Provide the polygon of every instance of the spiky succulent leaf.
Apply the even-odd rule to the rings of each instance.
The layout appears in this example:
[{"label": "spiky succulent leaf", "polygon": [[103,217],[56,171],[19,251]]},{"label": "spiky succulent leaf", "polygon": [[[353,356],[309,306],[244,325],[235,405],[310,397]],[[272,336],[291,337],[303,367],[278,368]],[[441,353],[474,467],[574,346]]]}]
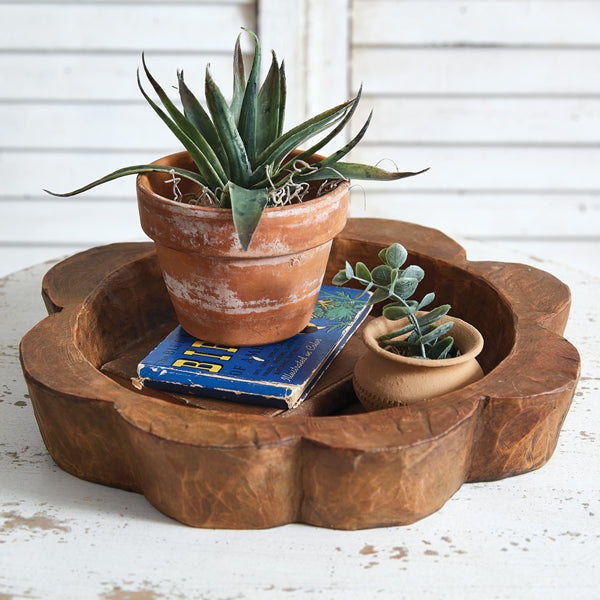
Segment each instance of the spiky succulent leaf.
[{"label": "spiky succulent leaf", "polygon": [[[343,147],[313,166],[320,168],[325,168],[330,165],[339,164],[340,159],[347,155],[363,138],[370,124],[373,112],[371,111],[364,125],[355,137]],[[302,178],[298,179],[302,181]]]},{"label": "spiky succulent leaf", "polygon": [[244,143],[239,133],[231,111],[218,87],[214,81],[207,65],[205,81],[205,94],[209,111],[228,158],[231,174],[231,180],[242,187],[246,187],[251,173],[251,168]]},{"label": "spiky succulent leaf", "polygon": [[244,28],[254,39],[255,45],[254,58],[250,73],[247,81],[239,117],[237,128],[245,146],[247,155],[251,165],[255,165],[256,151],[257,107],[257,100],[259,81],[261,57],[261,50],[258,38],[252,31]]},{"label": "spiky succulent leaf", "polygon": [[271,65],[266,78],[258,93],[257,101],[256,122],[256,153],[259,154],[278,137],[281,87],[280,82],[280,70],[275,53],[273,51]]},{"label": "spiky succulent leaf", "polygon": [[151,74],[147,67],[144,56],[142,56],[142,62],[145,73],[147,77],[166,110],[177,126],[183,133],[194,145],[208,163],[208,165],[196,163],[199,168],[203,169],[209,167],[210,173],[207,177],[211,178],[213,172],[219,179],[222,186],[227,182],[227,176],[220,162],[213,149],[198,129],[181,113]]},{"label": "spiky succulent leaf", "polygon": [[[138,71],[137,78],[138,86],[144,97],[153,109],[174,134],[179,139],[190,155],[190,156],[205,178],[212,190],[224,185],[225,181],[215,170],[209,159],[207,158],[196,144],[179,125],[166,114],[150,97],[143,88]],[[183,120],[189,125],[189,122],[182,116]]]},{"label": "spiky succulent leaf", "polygon": [[241,34],[237,37],[234,50],[233,61],[233,92],[230,107],[235,123],[238,123],[246,86],[245,71],[240,42]]},{"label": "spiky succulent leaf", "polygon": [[257,226],[264,210],[268,202],[268,193],[266,189],[247,189],[230,182],[226,189],[230,198],[232,212],[234,224],[241,245],[244,251],[247,251]]},{"label": "spiky succulent leaf", "polygon": [[337,162],[324,167],[315,172],[303,176],[302,181],[312,181],[328,179],[352,179],[367,180],[390,181],[410,177],[421,174],[429,170],[428,168],[417,172],[392,172],[373,166],[359,163]]},{"label": "spiky succulent leaf", "polygon": [[[127,174],[152,171],[166,172],[175,171],[178,175],[204,185],[215,198],[220,197],[222,207],[229,208],[238,204],[243,210],[234,209],[234,222],[240,225],[240,236],[246,249],[262,212],[267,188],[284,188],[293,176],[295,183],[328,179],[368,179],[391,180],[412,176],[419,173],[394,173],[366,165],[344,162],[340,160],[363,138],[371,117],[352,140],[315,166],[306,166],[305,159],[317,152],[343,130],[353,115],[361,95],[361,89],[355,98],[325,111],[284,133],[283,129],[287,91],[284,64],[278,65],[274,54],[269,72],[261,88],[259,84],[261,49],[257,35],[243,28],[254,39],[254,56],[251,71],[246,79],[239,35],[236,41],[233,57],[233,93],[230,105],[226,103],[207,66],[205,82],[206,111],[185,83],[182,71],[177,74],[183,111],[173,103],[149,71],[142,54],[143,69],[164,109],[148,95],[141,84],[139,69],[137,75],[138,85],[145,99],[183,145],[201,173],[142,165],[120,169],[78,190],[63,195],[73,195]],[[305,150],[291,158],[292,151],[307,146],[306,142],[327,129],[327,134]],[[395,288],[395,278],[403,275],[396,272],[387,287]],[[248,205],[253,207],[250,212],[245,211]],[[367,287],[376,286],[372,281]]]},{"label": "spiky succulent leaf", "polygon": [[63,193],[57,193],[46,190],[42,190],[52,195],[59,197],[70,197],[89,190],[100,185],[125,176],[154,172],[167,173],[169,174],[174,173],[181,177],[192,181],[202,186],[206,186],[206,182],[198,173],[184,169],[179,168],[153,164],[136,165],[119,169],[105,176],[71,192]]},{"label": "spiky succulent leaf", "polygon": [[184,110],[184,115],[190,122],[201,134],[218,157],[224,171],[229,175],[229,169],[228,160],[217,132],[209,116],[201,104],[185,83],[183,71],[178,71],[177,75],[178,79],[178,88],[180,97]]},{"label": "spiky succulent leaf", "polygon": [[353,115],[359,103],[362,92],[362,85],[361,85],[352,105],[334,129],[332,130],[324,137],[312,146],[298,155],[292,158],[280,167],[283,170],[290,169],[295,161],[300,161],[305,160],[317,153],[327,144],[340,134],[349,122]]},{"label": "spiky succulent leaf", "polygon": [[305,141],[313,137],[325,129],[330,127],[344,114],[348,107],[354,103],[356,99],[352,99],[325,111],[293,128],[271,143],[256,159],[256,166],[253,179],[258,183],[264,178],[266,165],[273,165],[277,168],[288,155]]},{"label": "spiky succulent leaf", "polygon": [[283,132],[285,117],[285,110],[287,95],[287,87],[284,63],[283,59],[280,68],[280,73],[279,77],[280,83],[280,102],[279,117],[277,137],[281,136]]}]

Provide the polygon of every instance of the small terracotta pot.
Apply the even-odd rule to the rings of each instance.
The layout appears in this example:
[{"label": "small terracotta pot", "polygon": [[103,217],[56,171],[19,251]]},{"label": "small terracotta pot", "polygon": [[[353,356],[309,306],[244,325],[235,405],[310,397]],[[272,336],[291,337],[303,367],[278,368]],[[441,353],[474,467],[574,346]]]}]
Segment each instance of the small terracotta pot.
[{"label": "small terracotta pot", "polygon": [[[231,210],[191,205],[167,199],[173,196],[173,184],[165,181],[171,177],[157,172],[138,176],[137,183],[138,206],[142,228],[154,242],[165,282],[180,323],[191,335],[219,345],[243,346],[265,344],[284,340],[300,332],[309,323],[323,278],[333,238],[342,230],[346,222],[349,191],[349,182],[342,182],[333,190],[316,199],[293,205],[266,209],[257,228],[247,253],[242,250],[233,223]],[[186,151],[160,159],[155,163],[195,170],[194,165]],[[183,194],[200,189],[191,182],[182,179],[178,186]]]},{"label": "small terracotta pot", "polygon": [[378,336],[400,329],[408,324],[408,320],[391,321],[383,317],[372,320],[363,330],[363,337],[367,350],[357,362],[354,370],[353,383],[356,394],[364,407],[368,410],[373,410],[411,404],[461,388],[483,377],[483,372],[475,357],[480,353],[483,347],[483,338],[477,329],[468,323],[457,318],[445,316],[440,322],[452,320],[454,325],[450,332],[461,352],[459,357],[434,360],[406,357],[400,356],[382,348],[377,341]]}]

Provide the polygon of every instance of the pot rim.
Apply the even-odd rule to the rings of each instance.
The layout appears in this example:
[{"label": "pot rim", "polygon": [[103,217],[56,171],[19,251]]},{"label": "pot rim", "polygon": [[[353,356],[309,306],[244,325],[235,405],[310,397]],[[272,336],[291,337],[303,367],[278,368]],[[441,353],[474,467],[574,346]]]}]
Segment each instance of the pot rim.
[{"label": "pot rim", "polygon": [[[392,362],[427,368],[437,368],[460,364],[478,356],[483,348],[484,342],[483,336],[474,326],[467,322],[451,315],[446,315],[440,319],[441,322],[454,321],[452,331],[455,343],[461,351],[461,356],[442,359],[429,360],[421,358],[407,357],[392,353],[381,347],[376,339],[380,335],[402,328],[409,320],[405,317],[397,321],[391,321],[382,316],[375,318],[364,327],[363,334],[363,340],[369,349],[381,357]],[[417,317],[425,314],[429,311],[417,311]],[[458,337],[462,338],[459,342]]]},{"label": "pot rim", "polygon": [[[136,187],[141,190],[146,194],[154,197],[159,201],[182,210],[188,210],[192,213],[209,213],[215,217],[224,216],[231,218],[231,209],[214,206],[208,206],[194,205],[174,200],[166,197],[154,191],[148,177],[154,173],[142,173],[137,175],[136,180]],[[307,201],[281,206],[266,207],[264,211],[264,215],[299,210],[304,205],[317,208],[316,204],[330,202],[340,194],[344,194],[349,190],[350,184],[350,180],[339,180],[339,184],[334,188],[315,198],[311,198]],[[164,164],[165,161],[172,163],[176,162],[178,158],[189,155],[187,151],[182,151],[162,157],[152,162],[151,164]],[[309,158],[314,158],[318,160],[325,158],[318,154],[314,154]],[[300,152],[296,149],[294,153]]]}]

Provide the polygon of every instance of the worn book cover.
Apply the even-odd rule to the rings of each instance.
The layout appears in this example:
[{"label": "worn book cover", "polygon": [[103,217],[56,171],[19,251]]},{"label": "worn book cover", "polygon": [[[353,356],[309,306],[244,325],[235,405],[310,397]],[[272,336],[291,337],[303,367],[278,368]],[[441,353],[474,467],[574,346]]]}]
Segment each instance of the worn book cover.
[{"label": "worn book cover", "polygon": [[178,326],[138,364],[139,382],[148,387],[240,402],[283,408],[293,408],[303,400],[324,371],[367,315],[370,308],[367,304],[368,295],[358,290],[323,285],[310,323],[302,332],[280,343],[240,348],[219,346],[195,339]]}]

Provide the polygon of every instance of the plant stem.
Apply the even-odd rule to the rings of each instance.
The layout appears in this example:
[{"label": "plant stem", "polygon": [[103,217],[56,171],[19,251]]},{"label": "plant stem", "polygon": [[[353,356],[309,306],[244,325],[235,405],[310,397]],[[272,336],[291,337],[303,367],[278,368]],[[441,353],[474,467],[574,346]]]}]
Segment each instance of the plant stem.
[{"label": "plant stem", "polygon": [[[379,289],[385,289],[389,290],[389,288],[380,285],[372,281],[368,281],[354,275],[353,279],[354,279],[368,287],[374,286]],[[417,319],[413,313],[406,315],[410,323],[414,326],[417,333],[420,338],[422,336],[420,327]],[[391,292],[391,297],[401,302],[404,306],[408,308],[407,302],[402,298],[398,296],[393,292]],[[423,342],[420,342],[421,353],[423,358],[427,358],[425,348]]]}]

